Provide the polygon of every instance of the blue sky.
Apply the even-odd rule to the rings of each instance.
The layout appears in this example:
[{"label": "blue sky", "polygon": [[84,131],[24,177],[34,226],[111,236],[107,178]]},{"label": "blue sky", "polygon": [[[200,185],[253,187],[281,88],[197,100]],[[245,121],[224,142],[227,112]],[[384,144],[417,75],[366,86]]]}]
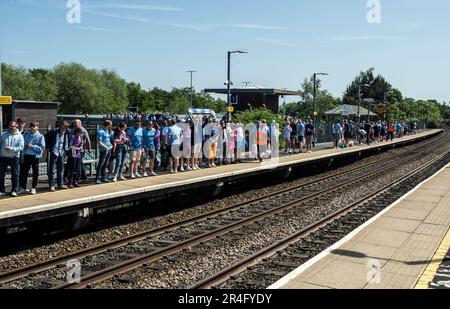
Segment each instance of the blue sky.
[{"label": "blue sky", "polygon": [[82,8],[80,25],[66,22],[67,0],[0,0],[0,44],[3,62],[31,67],[52,67],[61,62],[79,62],[90,68],[105,68],[114,69],[127,80],[139,82],[145,89],[156,86],[166,88],[189,86],[188,70],[193,69],[199,71],[193,76],[196,89],[222,86],[226,78],[226,51],[239,48],[248,50],[248,55],[233,55],[232,80],[236,86],[245,81],[252,81],[254,85],[282,88],[299,89],[303,79],[314,72],[327,71],[330,75],[323,80],[323,86],[336,96],[341,96],[348,84],[359,71],[373,67],[407,96],[419,99],[435,98],[441,101],[450,101],[448,78],[450,71],[450,0],[381,0],[381,24],[367,23],[367,0],[122,0],[80,0]]}]

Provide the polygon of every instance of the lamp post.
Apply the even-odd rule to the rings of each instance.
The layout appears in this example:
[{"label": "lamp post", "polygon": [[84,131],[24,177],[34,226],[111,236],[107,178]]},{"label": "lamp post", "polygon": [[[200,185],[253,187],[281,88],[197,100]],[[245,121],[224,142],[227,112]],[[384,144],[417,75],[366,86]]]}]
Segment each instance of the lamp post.
[{"label": "lamp post", "polygon": [[359,95],[358,104],[358,129],[360,128],[361,124],[361,119],[360,110],[362,98],[361,88],[364,87],[370,87],[370,84],[365,84],[361,85],[361,83],[358,87],[358,97]]},{"label": "lamp post", "polygon": [[[318,112],[317,111],[317,99],[316,101],[317,93],[317,77],[318,75],[325,76],[330,75],[327,73],[314,73],[313,76],[313,124],[316,129],[317,129],[317,122],[316,124]],[[315,140],[315,132],[314,130],[313,136],[313,140]]]},{"label": "lamp post", "polygon": [[227,122],[230,122],[231,118],[231,114],[230,110],[231,106],[231,84],[232,86],[231,77],[231,54],[239,53],[240,54],[246,54],[249,52],[242,50],[237,50],[233,51],[228,51],[227,56],[228,54],[227,77],[226,83],[227,89]]},{"label": "lamp post", "polygon": [[186,72],[189,73],[190,73],[190,105],[192,109],[193,107],[193,73],[194,73],[198,72],[194,70],[190,70]]}]

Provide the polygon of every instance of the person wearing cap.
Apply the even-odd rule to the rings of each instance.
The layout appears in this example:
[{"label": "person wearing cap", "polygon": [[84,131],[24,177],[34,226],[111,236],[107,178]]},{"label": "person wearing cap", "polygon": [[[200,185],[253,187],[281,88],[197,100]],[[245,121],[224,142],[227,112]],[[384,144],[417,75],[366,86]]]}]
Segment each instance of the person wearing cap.
[{"label": "person wearing cap", "polygon": [[13,197],[17,197],[17,193],[19,184],[19,176],[20,156],[21,152],[24,148],[24,140],[23,136],[19,132],[17,122],[11,121],[8,126],[8,130],[0,136],[0,197],[4,197],[6,195],[5,190],[5,177],[8,166],[11,168],[11,180],[12,184],[11,195]]}]

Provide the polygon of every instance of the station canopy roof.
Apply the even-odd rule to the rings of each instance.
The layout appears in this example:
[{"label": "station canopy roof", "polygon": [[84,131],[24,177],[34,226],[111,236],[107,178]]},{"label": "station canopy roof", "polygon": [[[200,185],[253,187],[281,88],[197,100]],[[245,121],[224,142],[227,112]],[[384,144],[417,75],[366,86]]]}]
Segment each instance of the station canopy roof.
[{"label": "station canopy roof", "polygon": [[[286,95],[287,96],[298,96],[302,95],[302,92],[298,91],[294,91],[285,89],[265,88],[251,87],[247,87],[245,88],[232,88],[231,90],[231,94],[256,94],[254,93],[261,94],[278,95],[282,96]],[[205,92],[210,93],[223,94],[227,94],[227,88],[218,88],[214,89],[209,88],[211,89],[205,89]]]},{"label": "station canopy roof", "polygon": [[[354,105],[348,105],[344,104],[324,113],[327,115],[334,116],[332,115],[349,116],[358,116],[358,106]],[[368,110],[360,105],[359,109],[360,111],[360,115],[363,116],[368,115]],[[370,111],[370,116],[376,116],[378,115]]]}]

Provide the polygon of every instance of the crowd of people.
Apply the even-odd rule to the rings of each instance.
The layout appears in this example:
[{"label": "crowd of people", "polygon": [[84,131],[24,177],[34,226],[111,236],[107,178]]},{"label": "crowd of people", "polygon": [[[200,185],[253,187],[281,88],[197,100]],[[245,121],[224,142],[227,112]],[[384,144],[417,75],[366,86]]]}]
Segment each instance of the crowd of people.
[{"label": "crowd of people", "polygon": [[[21,194],[37,194],[40,161],[46,154],[47,164],[48,187],[51,192],[78,187],[87,180],[83,161],[87,153],[92,153],[95,145],[98,150],[95,184],[99,184],[153,176],[157,176],[159,172],[178,173],[223,165],[241,163],[244,158],[262,161],[266,158],[279,155],[279,136],[284,136],[285,153],[312,152],[316,130],[312,119],[287,118],[282,133],[275,122],[269,124],[263,119],[254,124],[243,126],[208,117],[190,117],[183,122],[166,114],[161,118],[152,118],[145,120],[137,117],[130,129],[124,121],[113,128],[113,120],[105,119],[102,127],[98,130],[95,143],[91,140],[87,130],[82,125],[81,120],[77,119],[70,124],[65,121],[58,124],[56,128],[43,135],[39,132],[39,123],[32,121],[26,131],[26,121],[22,118],[9,122],[7,131],[0,136],[0,197],[6,196],[5,187],[5,177],[8,166],[11,171],[11,196],[16,197]],[[331,127],[335,148],[352,147],[355,143],[368,144],[389,140],[409,134],[415,134],[417,130],[417,123],[396,122],[366,121],[359,126],[352,121],[335,121]],[[31,190],[27,190],[30,168],[32,172]]]},{"label": "crowd of people", "polygon": [[[278,144],[278,130],[274,122],[270,125],[263,119],[249,128],[208,117],[194,117],[182,122],[167,115],[160,120],[144,120],[138,117],[129,129],[124,121],[113,128],[113,121],[109,119],[104,120],[103,126],[98,130],[95,143],[98,150],[98,157],[95,183],[98,184],[152,176],[156,176],[159,171],[174,173],[189,171],[221,165],[241,163],[246,156],[245,152],[248,147],[255,160],[261,161],[272,153]],[[43,135],[39,132],[39,122],[30,122],[29,130],[25,130],[25,119],[19,119],[8,124],[8,130],[1,135],[0,142],[0,197],[6,196],[5,187],[5,178],[8,167],[11,171],[11,196],[16,197],[22,194],[36,194],[39,174],[39,163],[46,153],[48,184],[50,192],[79,187],[81,183],[87,180],[83,162],[86,153],[92,153],[94,144],[87,131],[82,125],[81,120],[77,119],[70,124],[65,121],[57,124],[56,128]],[[31,168],[32,177],[31,190],[27,189],[28,175]],[[250,131],[250,143],[246,142],[245,130]]]}]

